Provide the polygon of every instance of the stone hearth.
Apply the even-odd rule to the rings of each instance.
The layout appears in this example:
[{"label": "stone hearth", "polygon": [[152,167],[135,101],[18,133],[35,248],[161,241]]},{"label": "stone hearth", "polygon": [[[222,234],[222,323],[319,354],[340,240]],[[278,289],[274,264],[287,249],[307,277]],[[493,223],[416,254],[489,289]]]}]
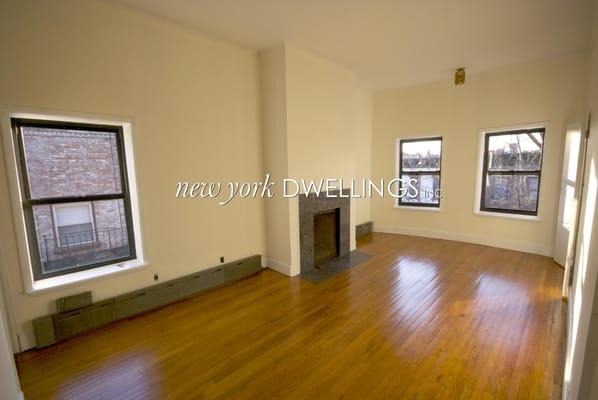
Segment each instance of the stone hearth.
[{"label": "stone hearth", "polygon": [[[326,193],[322,192],[319,196],[313,193],[299,195],[299,219],[300,241],[300,272],[303,274],[314,270],[315,264],[314,233],[314,217],[319,214],[336,210],[336,214],[338,217],[338,256],[342,257],[350,252],[350,197],[339,197],[340,191],[337,190]],[[343,189],[343,196],[349,196],[349,189]]]}]

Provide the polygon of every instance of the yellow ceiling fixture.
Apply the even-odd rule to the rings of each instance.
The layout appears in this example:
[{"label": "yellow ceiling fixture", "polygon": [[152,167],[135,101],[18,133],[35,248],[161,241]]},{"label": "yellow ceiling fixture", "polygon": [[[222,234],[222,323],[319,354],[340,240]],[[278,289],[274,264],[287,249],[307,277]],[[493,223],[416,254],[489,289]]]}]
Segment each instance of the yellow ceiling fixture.
[{"label": "yellow ceiling fixture", "polygon": [[465,82],[465,68],[457,68],[455,72],[454,82],[456,86],[461,85],[463,85]]}]

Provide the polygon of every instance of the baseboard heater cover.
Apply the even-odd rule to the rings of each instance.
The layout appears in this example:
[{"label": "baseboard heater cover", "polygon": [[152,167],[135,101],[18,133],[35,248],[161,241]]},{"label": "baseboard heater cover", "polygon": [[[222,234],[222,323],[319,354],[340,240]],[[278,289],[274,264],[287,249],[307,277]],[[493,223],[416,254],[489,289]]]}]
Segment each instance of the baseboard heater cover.
[{"label": "baseboard heater cover", "polygon": [[367,235],[372,233],[373,231],[373,222],[369,221],[364,223],[356,225],[355,228],[356,234],[356,238],[359,238]]},{"label": "baseboard heater cover", "polygon": [[[205,291],[262,271],[261,255],[255,255],[185,276],[169,281],[144,288],[95,303],[91,303],[91,293],[89,292],[57,300],[57,313],[41,317],[33,320],[33,326],[37,348],[47,347],[55,343],[94,329],[112,322],[141,314],[198,294]],[[75,303],[80,306],[66,306]],[[84,301],[80,299],[90,299]]]}]

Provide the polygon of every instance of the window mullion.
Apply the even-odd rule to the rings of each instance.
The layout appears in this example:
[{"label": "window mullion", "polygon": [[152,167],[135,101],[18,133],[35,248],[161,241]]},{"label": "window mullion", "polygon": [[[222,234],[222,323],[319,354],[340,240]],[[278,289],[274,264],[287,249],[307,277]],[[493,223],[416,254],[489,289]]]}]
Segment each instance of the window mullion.
[{"label": "window mullion", "polygon": [[540,174],[542,170],[488,170],[487,173],[489,175],[529,175]]},{"label": "window mullion", "polygon": [[125,193],[121,193],[117,194],[96,195],[82,196],[70,196],[49,198],[37,199],[27,199],[23,200],[23,206],[33,206],[51,204],[73,203],[80,202],[88,202],[99,201],[112,200],[125,199],[126,197]]},{"label": "window mullion", "polygon": [[426,171],[408,171],[402,170],[401,173],[401,175],[438,175],[440,174],[440,170]]}]

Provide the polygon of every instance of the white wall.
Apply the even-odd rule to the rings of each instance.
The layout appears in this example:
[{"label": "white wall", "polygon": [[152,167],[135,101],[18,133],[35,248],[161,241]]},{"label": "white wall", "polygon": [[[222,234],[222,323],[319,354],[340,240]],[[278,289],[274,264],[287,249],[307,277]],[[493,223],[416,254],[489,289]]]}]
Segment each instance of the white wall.
[{"label": "white wall", "polygon": [[[262,64],[262,103],[264,107],[264,155],[266,171],[278,176],[309,180],[332,178],[344,179],[346,188],[350,179],[361,176],[369,177],[370,146],[371,140],[371,96],[369,92],[359,87],[352,72],[295,46],[287,43],[261,52],[260,60]],[[296,198],[282,200],[278,199],[266,199],[267,227],[272,231],[267,233],[267,253],[270,266],[283,273],[293,276],[300,273],[298,203]],[[354,224],[369,220],[369,200],[351,199],[351,248],[355,249]]]},{"label": "white wall", "polygon": [[24,295],[19,266],[4,161],[0,160],[0,269],[5,285],[6,297],[19,338],[12,340],[24,350],[35,345],[30,320],[54,311],[54,299],[90,289],[97,300],[153,284],[153,274],[158,272],[162,281],[216,265],[221,255],[230,260],[265,252],[263,201],[244,199],[221,208],[214,201],[195,199],[175,199],[175,185],[178,180],[253,181],[263,178],[260,120],[258,59],[256,53],[179,27],[147,15],[102,2],[67,0],[56,2],[26,0],[10,1],[0,3],[0,104],[5,111],[17,107],[57,110],[63,113],[83,113],[95,116],[115,116],[133,120],[133,135],[144,241],[150,266],[145,269],[67,288],[39,296]]},{"label": "white wall", "polygon": [[[552,255],[559,180],[565,129],[568,123],[583,121],[588,58],[585,53],[504,68],[469,76],[464,86],[457,87],[449,81],[385,91],[374,92],[374,105],[372,153],[372,174],[374,178],[393,179],[395,172],[395,139],[436,135],[443,137],[442,172],[441,185],[447,197],[441,200],[441,211],[393,209],[393,199],[376,197],[372,201],[372,217],[376,230],[467,241],[547,255]],[[529,221],[474,215],[474,207],[480,129],[527,124],[547,121],[539,205],[539,221]]]},{"label": "white wall", "polygon": [[267,255],[266,265],[284,274],[290,275],[290,253],[289,202],[283,198],[282,188],[280,184],[288,175],[287,126],[286,70],[285,46],[281,44],[260,52],[260,72],[261,92],[264,168],[271,176],[276,185],[272,187],[274,197],[265,200],[266,231]]},{"label": "white wall", "polygon": [[598,398],[598,277],[598,86],[598,7],[595,9],[594,44],[589,85],[589,111],[593,114],[587,155],[587,164],[584,176],[584,193],[582,197],[582,208],[573,283],[568,305],[568,337],[563,390],[563,399],[581,400]]}]

